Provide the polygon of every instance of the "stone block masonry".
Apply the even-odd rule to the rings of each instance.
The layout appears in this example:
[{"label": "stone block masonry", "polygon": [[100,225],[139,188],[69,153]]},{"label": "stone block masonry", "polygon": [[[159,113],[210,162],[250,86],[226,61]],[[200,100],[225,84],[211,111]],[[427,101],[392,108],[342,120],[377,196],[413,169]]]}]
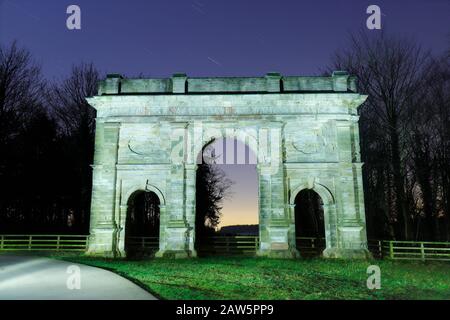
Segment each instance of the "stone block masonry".
[{"label": "stone block masonry", "polygon": [[153,191],[160,198],[160,242],[157,257],[195,257],[195,211],[196,171],[202,148],[215,139],[236,137],[256,149],[259,187],[260,243],[259,255],[271,257],[298,257],[295,245],[295,197],[302,190],[311,189],[319,194],[324,204],[326,248],[323,255],[332,258],[364,258],[368,256],[361,170],[357,108],[367,97],[358,93],[356,79],[345,72],[337,71],[328,77],[283,76],[277,73],[270,73],[263,77],[221,78],[191,78],[184,74],[177,74],[167,79],[125,79],[117,74],[108,75],[106,79],[100,82],[97,96],[88,98],[89,103],[97,110],[96,135],[91,216],[91,235],[88,253],[94,255],[122,257],[126,254],[124,248],[128,200],[135,191]]}]

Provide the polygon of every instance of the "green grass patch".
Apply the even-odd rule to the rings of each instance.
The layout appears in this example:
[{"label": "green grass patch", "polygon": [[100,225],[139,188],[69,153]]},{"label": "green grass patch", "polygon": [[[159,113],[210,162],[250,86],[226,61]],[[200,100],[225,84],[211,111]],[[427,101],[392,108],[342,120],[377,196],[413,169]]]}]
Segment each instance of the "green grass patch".
[{"label": "green grass patch", "polygon": [[[230,299],[269,300],[292,299],[370,299],[450,299],[450,264],[444,263],[400,262],[385,260],[368,261],[315,259],[307,260],[289,260],[235,257],[187,259],[178,260],[158,259],[140,261],[114,260],[80,256],[68,256],[60,258],[70,261],[105,268],[139,282],[150,291],[164,299],[214,299],[226,300]],[[367,277],[367,267],[373,263],[381,268],[381,290],[369,290],[366,285]]]}]

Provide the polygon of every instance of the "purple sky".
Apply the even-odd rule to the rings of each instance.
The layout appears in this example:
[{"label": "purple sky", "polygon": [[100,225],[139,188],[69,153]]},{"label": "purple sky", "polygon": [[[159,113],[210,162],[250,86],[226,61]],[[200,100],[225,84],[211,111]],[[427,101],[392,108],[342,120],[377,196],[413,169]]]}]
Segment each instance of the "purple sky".
[{"label": "purple sky", "polygon": [[[218,139],[209,146],[215,149],[216,162],[218,167],[224,171],[226,175],[233,183],[230,188],[228,197],[226,197],[223,203],[222,216],[219,227],[230,225],[243,224],[258,224],[258,183],[256,163],[256,152],[241,141],[227,138],[223,139]],[[237,160],[239,156],[241,160]]]},{"label": "purple sky", "polygon": [[[380,5],[383,14],[382,25],[386,32],[415,37],[423,46],[438,54],[449,48],[450,38],[450,0],[373,0],[318,0],[312,1],[290,0],[177,0],[130,0],[124,1],[102,0],[0,0],[0,43],[5,44],[17,39],[20,45],[27,47],[42,66],[45,76],[51,80],[63,77],[68,73],[72,64],[92,61],[104,73],[119,73],[130,76],[166,77],[178,72],[184,72],[191,76],[254,76],[276,71],[286,75],[310,75],[320,73],[329,62],[330,55],[338,48],[344,46],[349,32],[365,29],[367,7],[372,4]],[[257,201],[256,174],[254,166],[227,166],[226,172],[236,183],[233,188],[234,196],[225,203],[224,214],[234,221],[230,215],[242,217],[241,223],[257,222]],[[66,27],[66,8],[72,4],[80,5],[82,13],[82,31],[69,31]]]},{"label": "purple sky", "polygon": [[[287,0],[131,0],[123,1],[101,0],[0,0],[0,42],[4,43],[15,39],[31,50],[43,67],[45,73],[49,78],[65,76],[72,65],[81,61],[92,62],[105,72],[112,73],[116,72],[131,76],[142,74],[149,76],[168,76],[177,72],[184,72],[192,76],[247,75],[262,75],[271,71],[294,75],[305,75],[318,73],[329,61],[330,54],[337,48],[344,46],[347,34],[365,27],[367,5],[378,4],[384,14],[382,24],[387,31],[416,37],[424,46],[441,53],[448,46],[450,29],[450,0],[399,0],[393,1],[337,0],[317,0],[313,1]],[[66,8],[71,4],[80,5],[82,12],[82,31],[69,31],[66,27]]]}]

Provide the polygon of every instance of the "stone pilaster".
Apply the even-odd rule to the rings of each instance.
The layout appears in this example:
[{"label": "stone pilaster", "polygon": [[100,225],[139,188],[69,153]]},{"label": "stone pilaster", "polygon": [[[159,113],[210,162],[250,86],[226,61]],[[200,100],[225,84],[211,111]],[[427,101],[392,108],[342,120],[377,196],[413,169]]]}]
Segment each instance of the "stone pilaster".
[{"label": "stone pilaster", "polygon": [[89,247],[87,253],[92,255],[111,256],[116,256],[116,248],[117,226],[114,218],[116,187],[116,170],[118,142],[120,127],[120,123],[107,123],[97,122],[96,129],[96,149],[93,168],[93,185],[91,209],[91,221]]},{"label": "stone pilaster", "polygon": [[188,229],[187,232],[187,245],[189,252],[189,256],[194,257],[197,255],[194,247],[195,245],[195,235],[196,201],[196,176],[197,164],[187,164],[185,167],[185,188],[186,192],[185,203],[185,210],[186,224]]},{"label": "stone pilaster", "polygon": [[160,243],[161,241],[160,251],[157,252],[156,257],[165,257],[182,258],[191,256],[190,255],[188,242],[189,232],[185,217],[185,179],[184,164],[173,164],[171,170],[170,178],[171,182],[169,189],[166,217],[164,220],[164,225],[161,225]]},{"label": "stone pilaster", "polygon": [[286,258],[298,256],[298,252],[292,242],[292,225],[290,218],[289,210],[286,206],[284,189],[283,174],[282,169],[273,175],[273,168],[266,166],[258,166],[260,181],[260,247],[258,255],[263,256],[279,258]]},{"label": "stone pilaster", "polygon": [[324,257],[343,258],[365,258],[371,256],[367,249],[367,240],[365,227],[364,208],[362,193],[361,163],[352,163],[359,159],[359,145],[355,145],[354,132],[354,127],[352,121],[341,121],[337,123],[338,141],[339,163],[339,177],[337,181],[337,210],[339,210],[337,217],[337,232],[336,243],[329,243],[324,253]]},{"label": "stone pilaster", "polygon": [[[178,159],[172,159],[169,190],[167,197],[167,210],[165,213],[165,218],[161,221],[160,244],[160,250],[157,252],[156,257],[171,257],[176,258],[195,257],[196,253],[194,249],[195,223],[195,182],[196,166],[190,164],[186,164],[187,155],[184,153],[188,150],[183,149],[183,155]],[[185,130],[188,126],[185,122],[171,124],[173,131]],[[187,143],[183,139],[183,144]],[[174,141],[174,143],[179,143],[179,141]]]},{"label": "stone pilaster", "polygon": [[120,207],[120,220],[119,218],[120,223],[118,224],[117,239],[117,246],[116,251],[118,256],[121,257],[126,257],[125,247],[126,227],[126,222],[128,207],[129,206],[125,204],[121,204]]}]

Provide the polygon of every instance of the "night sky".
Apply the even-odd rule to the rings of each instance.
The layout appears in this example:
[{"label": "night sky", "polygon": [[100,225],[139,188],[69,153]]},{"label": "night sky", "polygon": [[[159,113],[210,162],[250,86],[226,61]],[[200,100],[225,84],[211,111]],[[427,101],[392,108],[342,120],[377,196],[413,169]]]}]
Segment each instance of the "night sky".
[{"label": "night sky", "polygon": [[[260,76],[270,72],[279,72],[285,75],[307,75],[320,74],[327,65],[333,52],[337,49],[345,46],[349,33],[366,29],[366,8],[372,4],[380,5],[382,12],[382,26],[385,32],[414,38],[425,47],[438,54],[447,49],[450,39],[450,0],[398,0],[394,1],[330,0],[301,1],[235,0],[177,0],[131,0],[125,1],[93,0],[0,0],[0,42],[5,45],[16,39],[20,45],[29,49],[43,69],[44,75],[50,80],[57,80],[67,75],[72,65],[82,62],[93,62],[103,73],[120,73],[126,76],[168,77],[174,73],[183,72],[191,76]],[[230,176],[236,182],[233,191],[241,196],[229,199],[223,212],[238,212],[241,218],[248,213],[239,223],[257,223],[256,175],[254,166],[244,167],[234,165],[235,169],[226,169]],[[66,8],[72,4],[80,5],[82,15],[82,30],[69,31],[66,27]],[[237,222],[230,218],[226,224]]]},{"label": "night sky", "polygon": [[[301,1],[249,0],[178,0],[133,0],[123,1],[101,0],[1,0],[0,24],[0,39],[2,43],[17,39],[34,53],[48,77],[59,77],[68,73],[71,65],[83,61],[94,62],[102,71],[111,73],[116,72],[131,76],[142,74],[147,76],[164,77],[177,72],[184,72],[192,76],[215,76],[262,75],[273,70],[286,75],[306,75],[319,73],[326,66],[333,51],[345,45],[348,33],[365,28],[367,5],[378,4],[383,12],[383,28],[387,31],[416,37],[424,46],[438,52],[443,51],[448,45],[450,29],[450,0],[398,0],[394,1],[330,0]],[[66,27],[66,8],[72,4],[80,5],[82,13],[82,30],[70,32]]]}]

